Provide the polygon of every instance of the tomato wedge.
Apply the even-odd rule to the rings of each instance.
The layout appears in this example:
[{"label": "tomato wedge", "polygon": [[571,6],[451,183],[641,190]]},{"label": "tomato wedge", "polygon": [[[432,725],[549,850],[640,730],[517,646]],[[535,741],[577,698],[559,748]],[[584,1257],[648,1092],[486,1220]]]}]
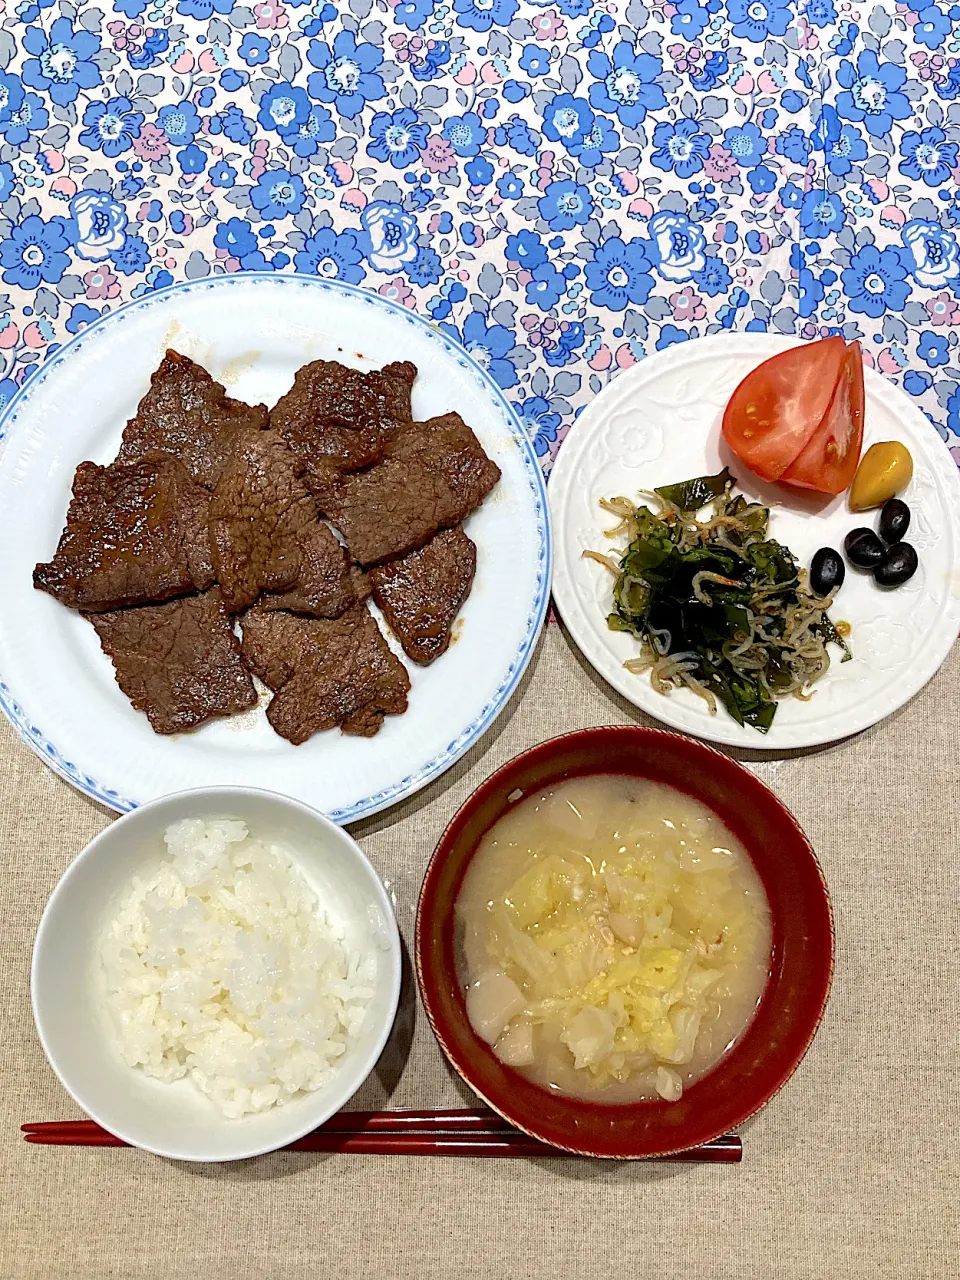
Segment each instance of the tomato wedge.
[{"label": "tomato wedge", "polygon": [[780,478],[783,483],[836,495],[846,490],[854,479],[861,453],[864,415],[864,386],[861,348],[858,342],[854,342],[847,348],[844,366],[824,421]]},{"label": "tomato wedge", "polygon": [[724,413],[722,432],[732,451],[752,472],[767,480],[777,480],[793,463],[824,419],[840,377],[847,351],[843,337],[836,336],[814,342],[807,342],[763,362],[742,381],[733,393]]}]

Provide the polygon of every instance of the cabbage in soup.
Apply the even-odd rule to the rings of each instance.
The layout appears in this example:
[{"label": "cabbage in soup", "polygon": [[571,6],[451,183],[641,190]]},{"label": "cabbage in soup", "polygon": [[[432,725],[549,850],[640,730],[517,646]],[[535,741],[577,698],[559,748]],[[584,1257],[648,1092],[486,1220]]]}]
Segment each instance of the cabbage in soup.
[{"label": "cabbage in soup", "polygon": [[769,973],[771,933],[768,905],[757,873],[746,852],[712,810],[669,786],[623,776],[603,775],[570,780],[517,803],[487,834],[470,863],[457,902],[459,957],[470,1023],[503,1062],[547,1089],[613,1104],[660,1097],[675,1101],[685,1087],[709,1071],[743,1034],[754,1015]]}]

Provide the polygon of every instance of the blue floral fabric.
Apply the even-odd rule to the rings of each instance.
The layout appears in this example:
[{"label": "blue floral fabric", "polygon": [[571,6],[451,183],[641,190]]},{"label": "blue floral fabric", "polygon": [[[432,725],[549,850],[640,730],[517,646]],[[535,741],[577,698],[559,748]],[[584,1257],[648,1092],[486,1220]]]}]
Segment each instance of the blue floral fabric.
[{"label": "blue floral fabric", "polygon": [[362,285],[418,311],[456,337],[483,363],[520,413],[546,470],[580,408],[622,369],[674,343],[727,329],[862,339],[867,360],[916,399],[960,459],[960,4],[841,0],[388,0],[113,0],[113,4],[7,0],[0,41],[0,408],[56,347],[113,307],[181,280],[239,271],[297,271]]}]

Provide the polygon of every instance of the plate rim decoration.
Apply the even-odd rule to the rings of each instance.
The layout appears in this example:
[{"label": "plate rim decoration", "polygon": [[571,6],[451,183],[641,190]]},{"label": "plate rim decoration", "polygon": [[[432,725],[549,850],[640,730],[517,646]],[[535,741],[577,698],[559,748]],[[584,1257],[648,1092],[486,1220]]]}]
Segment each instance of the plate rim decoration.
[{"label": "plate rim decoration", "polygon": [[[518,448],[530,506],[535,565],[534,586],[521,637],[492,694],[476,715],[445,746],[414,771],[347,804],[324,812],[340,826],[371,816],[415,794],[455,764],[488,730],[512,697],[533,654],[548,612],[553,552],[550,511],[543,474],[531,441],[505,394],[479,362],[457,340],[419,314],[390,299],[363,287],[294,272],[277,273],[258,271],[231,274],[178,283],[130,301],[100,317],[60,347],[30,375],[0,415],[0,494],[6,479],[6,466],[18,424],[37,392],[89,345],[134,316],[155,308],[173,309],[184,295],[267,285],[292,291],[308,289],[343,295],[411,326],[467,371],[490,399]],[[109,779],[84,768],[80,752],[64,752],[58,744],[56,725],[37,724],[27,709],[29,694],[12,686],[0,668],[0,709],[18,735],[55,773],[87,797],[122,814],[155,797],[152,793],[136,799],[112,785]],[[8,613],[0,613],[0,643],[5,629],[17,625]],[[293,790],[294,798],[323,810],[322,802]],[[144,371],[144,388],[148,381],[152,369]]]}]

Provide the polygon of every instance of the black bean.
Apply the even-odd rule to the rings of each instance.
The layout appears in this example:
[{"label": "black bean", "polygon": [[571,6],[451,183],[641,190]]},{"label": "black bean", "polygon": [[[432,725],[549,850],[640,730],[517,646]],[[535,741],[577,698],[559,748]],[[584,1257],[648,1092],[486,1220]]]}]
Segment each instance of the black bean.
[{"label": "black bean", "polygon": [[918,556],[913,546],[903,541],[889,548],[882,561],[874,570],[874,576],[878,585],[885,587],[897,587],[907,582],[916,572],[918,565]]},{"label": "black bean", "polygon": [[849,532],[844,541],[844,550],[849,561],[858,568],[873,569],[884,559],[885,548],[875,533],[870,528],[860,527]]},{"label": "black bean", "polygon": [[845,574],[845,565],[839,553],[831,547],[823,547],[816,552],[811,562],[810,579],[811,588],[817,596],[824,596],[843,585]]},{"label": "black bean", "polygon": [[878,527],[880,536],[886,543],[891,545],[900,542],[905,535],[910,525],[911,513],[906,503],[897,498],[891,498],[885,502],[881,510]]}]

